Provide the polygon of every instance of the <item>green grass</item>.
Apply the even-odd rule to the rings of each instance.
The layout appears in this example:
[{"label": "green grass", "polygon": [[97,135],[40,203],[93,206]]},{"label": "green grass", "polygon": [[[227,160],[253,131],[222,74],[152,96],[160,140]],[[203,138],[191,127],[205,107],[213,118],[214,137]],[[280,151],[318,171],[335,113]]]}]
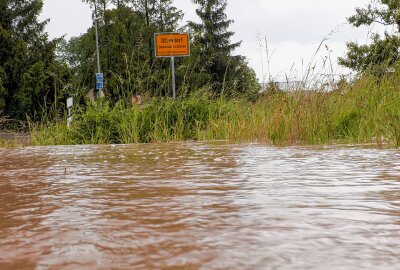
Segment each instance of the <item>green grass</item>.
[{"label": "green grass", "polygon": [[365,77],[352,85],[344,85],[339,90],[329,92],[313,91],[280,92],[261,95],[254,103],[243,99],[211,99],[207,97],[195,96],[175,101],[168,99],[155,99],[148,101],[140,107],[127,108],[120,103],[112,108],[105,102],[75,110],[74,120],[71,127],[67,128],[65,121],[38,124],[31,127],[31,141],[33,145],[78,144],[119,144],[197,140],[225,140],[245,142],[263,142],[279,145],[314,145],[338,143],[385,143],[396,147],[400,147],[400,76],[393,75],[380,79]]},{"label": "green grass", "polygon": [[11,140],[10,142],[10,140],[0,139],[0,148],[15,148],[24,146],[25,145],[15,140]]}]

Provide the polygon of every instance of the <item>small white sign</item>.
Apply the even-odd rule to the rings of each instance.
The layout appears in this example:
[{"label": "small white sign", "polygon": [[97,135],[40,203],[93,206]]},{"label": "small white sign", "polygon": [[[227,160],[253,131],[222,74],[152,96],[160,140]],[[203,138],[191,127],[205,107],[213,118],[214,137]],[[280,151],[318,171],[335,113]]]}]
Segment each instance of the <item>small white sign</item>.
[{"label": "small white sign", "polygon": [[67,108],[71,108],[73,105],[73,98],[71,97],[72,98],[68,98],[67,101]]}]

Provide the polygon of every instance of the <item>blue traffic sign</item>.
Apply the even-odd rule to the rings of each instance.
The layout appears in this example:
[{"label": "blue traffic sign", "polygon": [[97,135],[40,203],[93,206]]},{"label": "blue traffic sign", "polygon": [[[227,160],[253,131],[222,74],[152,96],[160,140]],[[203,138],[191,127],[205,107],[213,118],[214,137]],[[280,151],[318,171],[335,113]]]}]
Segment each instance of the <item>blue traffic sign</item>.
[{"label": "blue traffic sign", "polygon": [[99,82],[103,82],[103,77],[104,79],[103,73],[96,73],[96,81]]},{"label": "blue traffic sign", "polygon": [[98,90],[102,90],[103,88],[103,82],[97,82],[96,85],[96,89]]}]

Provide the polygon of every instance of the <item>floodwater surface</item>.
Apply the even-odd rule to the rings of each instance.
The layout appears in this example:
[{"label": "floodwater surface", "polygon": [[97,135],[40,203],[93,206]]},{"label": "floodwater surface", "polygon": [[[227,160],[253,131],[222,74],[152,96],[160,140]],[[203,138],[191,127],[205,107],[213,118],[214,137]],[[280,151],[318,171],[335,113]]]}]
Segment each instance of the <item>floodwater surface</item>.
[{"label": "floodwater surface", "polygon": [[184,143],[132,145],[34,147],[0,150],[0,269],[400,269],[400,151],[351,146],[310,148],[302,147],[277,148],[258,144],[211,143]]}]

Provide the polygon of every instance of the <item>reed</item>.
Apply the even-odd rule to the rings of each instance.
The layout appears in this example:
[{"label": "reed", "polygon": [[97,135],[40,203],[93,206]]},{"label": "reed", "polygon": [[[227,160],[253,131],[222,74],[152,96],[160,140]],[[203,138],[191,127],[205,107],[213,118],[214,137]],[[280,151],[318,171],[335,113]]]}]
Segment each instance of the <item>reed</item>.
[{"label": "reed", "polygon": [[320,91],[300,90],[289,92],[262,93],[256,101],[251,102],[246,99],[235,99],[213,98],[207,95],[196,95],[175,101],[168,99],[150,99],[143,106],[127,107],[121,102],[112,108],[107,102],[100,102],[82,109],[75,109],[75,120],[69,129],[64,122],[50,122],[31,126],[31,142],[36,145],[71,144],[119,144],[178,141],[189,140],[224,140],[248,142],[252,141],[263,142],[279,145],[313,145],[337,143],[363,143],[390,144],[395,147],[400,147],[400,88],[398,83],[400,75],[393,74],[382,78],[364,76],[353,84],[346,84],[333,91]]}]

